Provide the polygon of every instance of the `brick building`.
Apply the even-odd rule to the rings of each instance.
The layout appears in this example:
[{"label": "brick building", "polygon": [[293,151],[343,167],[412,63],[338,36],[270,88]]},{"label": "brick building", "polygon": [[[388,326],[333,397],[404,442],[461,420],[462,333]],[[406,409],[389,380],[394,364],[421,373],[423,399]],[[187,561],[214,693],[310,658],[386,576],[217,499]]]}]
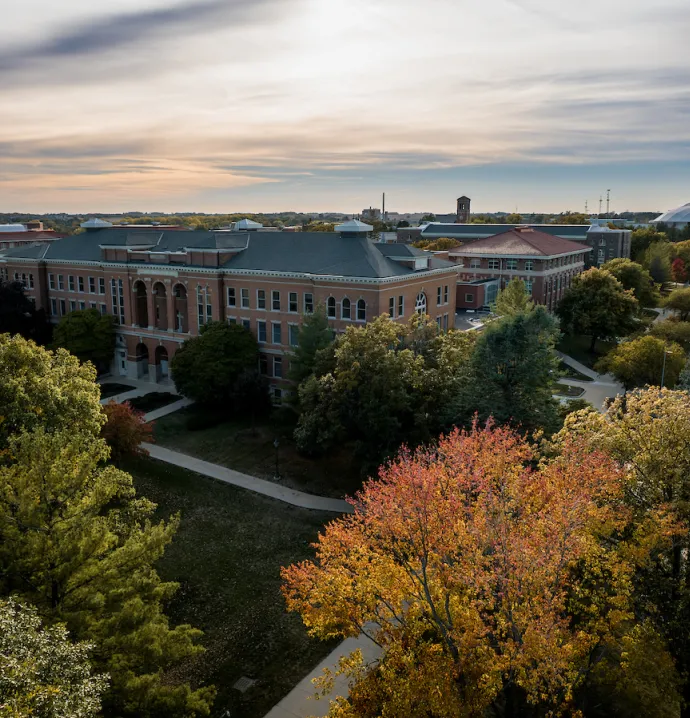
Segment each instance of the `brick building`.
[{"label": "brick building", "polygon": [[[501,234],[478,240],[450,251],[448,255],[450,260],[458,263],[460,277],[457,293],[457,309],[476,309],[481,307],[478,280],[498,279],[502,290],[514,277],[523,280],[534,301],[553,310],[574,277],[585,269],[585,256],[590,250],[589,246],[550,235],[526,226],[519,226]],[[484,286],[483,292],[490,288]]]},{"label": "brick building", "polygon": [[67,236],[50,229],[45,229],[41,220],[30,220],[26,225],[22,224],[10,224],[0,225],[0,250],[8,249],[16,247],[26,247],[41,243],[52,241]]},{"label": "brick building", "polygon": [[277,400],[285,387],[290,358],[302,316],[322,302],[335,331],[362,324],[385,312],[403,322],[415,311],[432,316],[443,330],[453,328],[456,302],[457,265],[403,244],[374,244],[367,236],[372,227],[353,220],[337,228],[337,233],[297,233],[250,231],[173,231],[158,228],[96,227],[48,244],[10,249],[0,254],[0,272],[4,277],[21,280],[38,308],[44,308],[55,321],[72,310],[90,308],[114,315],[119,325],[113,374],[155,381],[167,381],[168,363],[179,345],[208,321],[219,320],[243,324],[255,334],[261,349],[261,372],[270,377]]}]

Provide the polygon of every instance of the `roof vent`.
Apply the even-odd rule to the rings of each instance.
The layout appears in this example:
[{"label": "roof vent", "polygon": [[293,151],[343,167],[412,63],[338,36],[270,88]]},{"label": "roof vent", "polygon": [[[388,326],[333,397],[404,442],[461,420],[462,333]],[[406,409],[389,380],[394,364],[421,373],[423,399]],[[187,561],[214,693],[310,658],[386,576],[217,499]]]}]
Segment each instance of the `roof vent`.
[{"label": "roof vent", "polygon": [[534,232],[534,230],[531,226],[527,225],[519,225],[514,228],[515,231],[523,233],[524,232]]}]

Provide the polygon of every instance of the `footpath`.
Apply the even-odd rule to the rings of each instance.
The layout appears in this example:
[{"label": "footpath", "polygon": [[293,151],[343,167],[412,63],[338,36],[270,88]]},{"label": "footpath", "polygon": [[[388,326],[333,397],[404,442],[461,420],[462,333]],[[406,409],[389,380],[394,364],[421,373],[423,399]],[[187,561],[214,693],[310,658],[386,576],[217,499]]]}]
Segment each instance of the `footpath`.
[{"label": "footpath", "polygon": [[[620,384],[610,375],[601,375],[570,356],[556,352],[562,361],[586,376],[590,377],[592,381],[579,380],[568,377],[560,377],[558,382],[584,389],[584,394],[580,398],[587,401],[600,411],[604,411],[608,400],[624,393],[624,387]],[[556,397],[565,402],[569,400],[562,397]]]}]

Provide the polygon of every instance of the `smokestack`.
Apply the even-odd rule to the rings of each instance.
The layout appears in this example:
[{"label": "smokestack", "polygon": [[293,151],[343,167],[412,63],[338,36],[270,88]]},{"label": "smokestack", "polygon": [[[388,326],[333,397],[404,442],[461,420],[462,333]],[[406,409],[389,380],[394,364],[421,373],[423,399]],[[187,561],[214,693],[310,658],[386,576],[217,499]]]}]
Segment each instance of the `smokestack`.
[{"label": "smokestack", "polygon": [[382,219],[384,222],[386,217],[385,202],[385,193],[384,191],[382,198]]}]

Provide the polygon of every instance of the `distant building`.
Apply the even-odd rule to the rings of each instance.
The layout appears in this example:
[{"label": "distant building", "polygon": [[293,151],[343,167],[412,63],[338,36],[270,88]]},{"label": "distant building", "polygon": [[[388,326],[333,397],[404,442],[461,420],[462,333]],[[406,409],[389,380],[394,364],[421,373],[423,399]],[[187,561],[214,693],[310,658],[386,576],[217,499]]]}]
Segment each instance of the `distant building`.
[{"label": "distant building", "polygon": [[593,220],[598,223],[592,225],[587,232],[586,242],[590,248],[590,252],[586,257],[586,267],[599,266],[612,259],[619,258],[630,258],[632,230],[609,228],[605,220]]},{"label": "distant building", "polygon": [[[477,280],[498,280],[501,290],[514,278],[521,279],[535,302],[546,306],[549,310],[553,310],[574,278],[585,269],[585,257],[590,251],[589,247],[580,242],[575,242],[545,233],[526,226],[513,228],[488,238],[478,240],[449,251],[448,257],[460,267],[457,294],[457,309],[476,309],[478,302],[488,303],[485,297],[480,300]],[[471,290],[468,285],[478,288]]]},{"label": "distant building", "polygon": [[362,210],[361,216],[363,220],[375,221],[373,220],[380,221],[382,217],[381,209],[370,207],[370,208]]},{"label": "distant building", "polygon": [[53,241],[67,235],[58,233],[51,229],[44,229],[43,223],[39,220],[30,220],[26,225],[17,223],[13,224],[0,225],[0,250],[25,246],[27,247],[36,245],[37,243]]},{"label": "distant building", "polygon": [[459,280],[457,284],[457,302],[458,308],[474,311],[489,311],[496,300],[499,290],[500,292],[501,279],[497,278],[489,279]]},{"label": "distant building", "polygon": [[663,214],[651,221],[651,225],[655,226],[661,223],[677,229],[683,229],[690,224],[690,203],[687,204],[669,211]]},{"label": "distant building", "polygon": [[470,209],[471,201],[469,197],[463,196],[457,199],[457,209],[456,222],[460,224],[464,223],[468,223],[470,219]]}]

